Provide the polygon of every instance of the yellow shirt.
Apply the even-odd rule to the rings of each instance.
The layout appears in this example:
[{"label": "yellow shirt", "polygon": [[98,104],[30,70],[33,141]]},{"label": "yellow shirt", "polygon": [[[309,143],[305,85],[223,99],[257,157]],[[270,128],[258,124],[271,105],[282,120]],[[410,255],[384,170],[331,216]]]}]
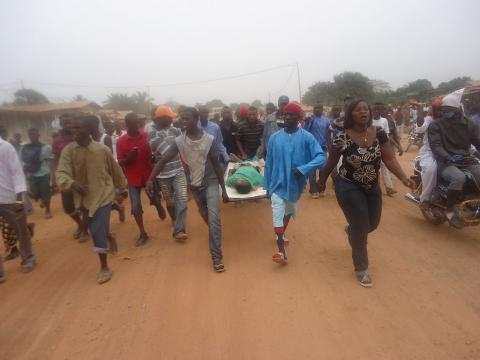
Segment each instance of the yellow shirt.
[{"label": "yellow shirt", "polygon": [[62,191],[70,191],[73,183],[77,182],[88,187],[87,195],[83,197],[75,191],[74,194],[75,204],[76,208],[85,207],[89,212],[89,217],[93,217],[98,208],[105,206],[112,202],[115,196],[115,187],[124,192],[127,185],[124,175],[120,167],[114,159],[109,148],[102,144],[93,141],[86,147],[81,146],[74,142],[66,146],[61,153],[56,173],[57,184]]}]

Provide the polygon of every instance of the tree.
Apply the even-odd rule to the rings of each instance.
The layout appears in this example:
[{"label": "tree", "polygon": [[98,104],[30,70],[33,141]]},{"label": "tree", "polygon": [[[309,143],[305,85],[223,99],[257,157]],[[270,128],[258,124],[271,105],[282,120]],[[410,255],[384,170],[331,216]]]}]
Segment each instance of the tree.
[{"label": "tree", "polygon": [[32,105],[50,103],[47,97],[41,93],[33,89],[24,88],[17,90],[14,94],[14,98],[13,105]]},{"label": "tree", "polygon": [[340,74],[334,75],[334,82],[317,82],[310,87],[304,95],[302,99],[303,103],[310,105],[314,105],[316,102],[320,102],[326,105],[331,105],[342,102],[343,98],[348,95],[358,98],[362,98],[370,102],[374,97],[374,89],[370,80],[365,76],[357,72],[345,72]]},{"label": "tree", "polygon": [[111,109],[119,111],[120,110],[126,110],[135,111],[136,106],[135,102],[128,94],[116,93],[112,93],[107,96],[107,100],[104,103],[105,108]]},{"label": "tree", "polygon": [[219,99],[214,99],[210,101],[208,101],[205,105],[206,107],[211,108],[216,108],[225,106],[225,104]]},{"label": "tree", "polygon": [[438,85],[438,89],[441,89],[445,93],[449,93],[459,89],[464,88],[467,84],[468,81],[472,81],[470,77],[465,76],[463,77],[458,77],[451,80],[447,82],[443,82]]},{"label": "tree", "polygon": [[373,87],[373,92],[374,90],[375,94],[383,94],[387,93],[392,92],[392,88],[390,86],[388,82],[381,80],[377,80],[374,79],[370,80],[370,84],[371,83]]},{"label": "tree", "polygon": [[151,98],[147,92],[136,92],[135,94],[131,95],[119,93],[115,93],[109,94],[106,101],[104,101],[104,106],[109,109],[118,110],[129,110],[133,112],[146,115],[149,114],[151,108],[153,108],[153,98]]},{"label": "tree", "polygon": [[79,94],[77,94],[73,99],[73,101],[87,101],[87,99],[86,98]]},{"label": "tree", "polygon": [[426,79],[418,79],[396,90],[396,95],[405,98],[414,98],[419,101],[427,101],[429,97],[429,94],[433,87],[430,81]]},{"label": "tree", "polygon": [[345,72],[334,76],[334,86],[336,95],[338,100],[339,100],[347,95],[353,96],[355,98],[362,98],[367,101],[371,101],[374,96],[374,90],[369,78],[358,72]]},{"label": "tree", "polygon": [[261,100],[255,99],[257,100],[254,100],[251,104],[251,106],[253,106],[257,108],[261,108],[263,105]]}]

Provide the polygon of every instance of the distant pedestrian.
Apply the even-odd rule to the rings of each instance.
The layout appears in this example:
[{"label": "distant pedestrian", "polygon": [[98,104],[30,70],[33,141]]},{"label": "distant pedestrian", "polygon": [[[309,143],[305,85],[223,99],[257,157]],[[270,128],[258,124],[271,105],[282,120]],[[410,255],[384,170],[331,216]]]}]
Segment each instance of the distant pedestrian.
[{"label": "distant pedestrian", "polygon": [[30,143],[24,145],[21,150],[21,159],[23,164],[29,187],[29,191],[32,198],[36,201],[40,200],[40,206],[45,208],[45,218],[48,219],[52,217],[50,206],[51,194],[50,168],[53,157],[51,147],[50,145],[41,143],[39,140],[40,136],[38,129],[32,127],[28,132]]},{"label": "distant pedestrian", "polygon": [[239,149],[240,159],[245,160],[250,159],[257,155],[257,152],[261,144],[264,126],[258,118],[258,109],[252,106],[248,110],[247,121],[241,125],[239,127],[236,140],[237,148]]}]

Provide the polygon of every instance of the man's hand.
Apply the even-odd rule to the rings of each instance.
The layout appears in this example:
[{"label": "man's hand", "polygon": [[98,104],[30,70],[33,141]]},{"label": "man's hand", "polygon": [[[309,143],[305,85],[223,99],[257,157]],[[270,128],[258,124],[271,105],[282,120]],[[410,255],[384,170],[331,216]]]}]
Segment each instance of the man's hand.
[{"label": "man's hand", "polygon": [[406,178],[402,179],[402,181],[403,185],[413,190],[415,186],[415,185],[414,181],[409,178]]},{"label": "man's hand", "polygon": [[452,157],[451,155],[450,162],[453,163],[461,163],[464,159],[465,158],[461,155],[453,155]]},{"label": "man's hand", "polygon": [[121,205],[123,202],[128,196],[128,191],[124,190],[126,191],[124,191],[120,193],[116,196],[116,200],[119,205]]},{"label": "man's hand", "polygon": [[293,170],[293,173],[294,177],[299,178],[303,175],[297,168]]},{"label": "man's hand", "polygon": [[148,180],[146,184],[146,191],[149,196],[152,197],[154,196],[154,185],[152,180]]},{"label": "man's hand", "polygon": [[240,159],[242,160],[246,160],[248,159],[248,155],[246,153],[242,152],[240,155]]},{"label": "man's hand", "polygon": [[88,193],[88,187],[87,185],[83,185],[77,182],[74,182],[71,187],[71,189],[75,191],[81,195],[82,196],[86,196]]},{"label": "man's hand", "polygon": [[263,148],[261,145],[257,150],[256,155],[257,153],[258,158],[263,158],[264,153]]},{"label": "man's hand", "polygon": [[228,195],[224,189],[222,192],[222,199],[224,203],[228,203],[230,200],[228,196]]}]

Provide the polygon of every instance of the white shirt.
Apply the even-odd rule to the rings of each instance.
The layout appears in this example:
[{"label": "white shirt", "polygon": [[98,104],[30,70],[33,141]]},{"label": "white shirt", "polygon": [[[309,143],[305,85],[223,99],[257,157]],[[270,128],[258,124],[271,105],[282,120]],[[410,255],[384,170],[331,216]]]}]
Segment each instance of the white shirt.
[{"label": "white shirt", "polygon": [[19,159],[14,147],[9,143],[0,138],[0,204],[14,204],[16,200],[16,194],[19,193],[26,192],[27,188],[24,173]]},{"label": "white shirt", "polygon": [[378,119],[377,120],[373,119],[372,124],[374,126],[382,128],[386,133],[388,136],[389,134],[389,129],[388,120],[385,118],[381,117]]}]

